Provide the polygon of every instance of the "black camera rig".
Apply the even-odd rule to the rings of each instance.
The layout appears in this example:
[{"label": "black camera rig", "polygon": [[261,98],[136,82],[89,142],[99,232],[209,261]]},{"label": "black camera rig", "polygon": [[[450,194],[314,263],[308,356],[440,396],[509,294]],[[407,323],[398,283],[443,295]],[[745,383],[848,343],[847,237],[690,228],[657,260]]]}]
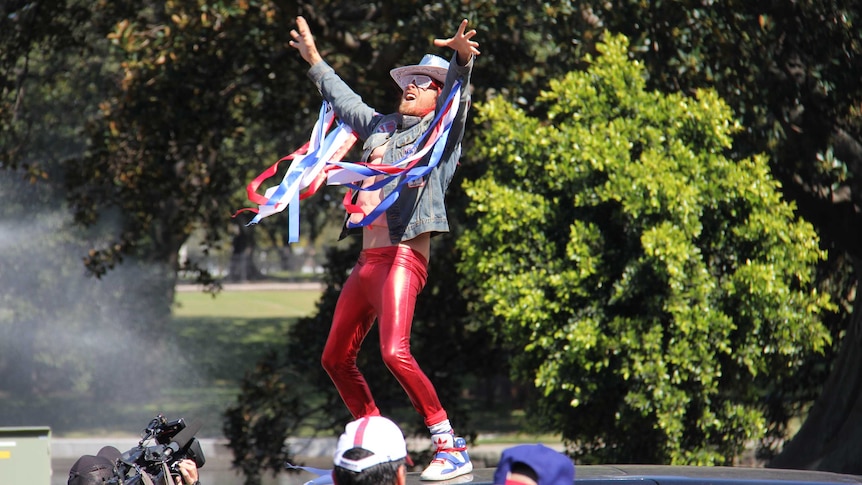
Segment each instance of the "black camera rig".
[{"label": "black camera rig", "polygon": [[195,420],[188,427],[182,418],[170,422],[163,415],[157,415],[142,433],[142,437],[137,446],[123,453],[116,461],[116,485],[175,485],[173,477],[181,476],[178,465],[183,459],[191,459],[199,469],[205,464],[205,459],[200,443],[194,436],[200,429],[201,423]]}]

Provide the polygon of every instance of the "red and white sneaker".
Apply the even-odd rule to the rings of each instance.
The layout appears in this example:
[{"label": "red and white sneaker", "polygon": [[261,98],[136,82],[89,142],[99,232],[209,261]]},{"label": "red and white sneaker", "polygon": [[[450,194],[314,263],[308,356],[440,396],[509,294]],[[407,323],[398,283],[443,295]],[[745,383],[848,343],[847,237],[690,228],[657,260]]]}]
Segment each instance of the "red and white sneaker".
[{"label": "red and white sneaker", "polygon": [[434,434],[431,441],[436,449],[434,458],[429,466],[420,475],[420,480],[433,481],[438,481],[445,480],[464,475],[471,472],[473,468],[472,463],[466,450],[466,442],[464,438],[460,437],[456,437],[450,433]]}]

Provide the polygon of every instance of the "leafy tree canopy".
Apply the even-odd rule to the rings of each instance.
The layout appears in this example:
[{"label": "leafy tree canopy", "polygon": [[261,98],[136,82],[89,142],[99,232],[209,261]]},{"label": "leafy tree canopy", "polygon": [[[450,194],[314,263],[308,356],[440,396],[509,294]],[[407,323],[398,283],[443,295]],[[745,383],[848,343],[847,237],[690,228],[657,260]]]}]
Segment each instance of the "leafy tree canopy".
[{"label": "leafy tree canopy", "polygon": [[784,201],[762,155],[735,162],[726,156],[738,127],[728,106],[712,90],[700,90],[692,97],[646,90],[643,64],[629,60],[627,38],[607,34],[596,58],[588,56],[589,69],[553,81],[538,101],[547,114],[534,118],[500,96],[478,108],[483,129],[476,150],[489,161],[487,174],[463,184],[472,201],[467,213],[476,220],[458,244],[464,258],[459,267],[464,287],[475,287],[480,297],[474,315],[493,315],[503,337],[515,350],[514,372],[531,380],[545,396],[536,404],[549,429],[559,430],[584,461],[628,461],[687,464],[729,464],[749,440],[763,438],[768,425],[763,410],[767,394],[792,374],[809,353],[822,351],[831,340],[818,315],[830,306],[829,299],[812,288],[813,266],[824,257],[812,226],[796,218],[792,205]]},{"label": "leafy tree canopy", "polygon": [[862,165],[862,118],[859,113],[862,99],[862,35],[859,28],[860,0],[803,2],[789,0],[705,2],[654,1],[591,2],[596,24],[628,36],[649,73],[649,86],[664,90],[690,92],[703,87],[713,87],[732,108],[745,129],[735,134],[735,153],[769,153],[772,173],[781,183],[784,196],[796,202],[800,214],[815,225],[825,247],[838,249],[831,258],[846,250],[853,258],[859,258],[862,197],[856,179]]}]

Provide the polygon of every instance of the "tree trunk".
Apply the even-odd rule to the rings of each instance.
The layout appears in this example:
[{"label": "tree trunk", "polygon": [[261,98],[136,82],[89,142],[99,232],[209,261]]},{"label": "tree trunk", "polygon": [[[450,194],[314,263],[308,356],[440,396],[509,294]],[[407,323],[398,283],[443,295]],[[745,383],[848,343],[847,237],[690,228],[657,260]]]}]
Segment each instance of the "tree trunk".
[{"label": "tree trunk", "polygon": [[229,269],[226,281],[240,282],[261,279],[262,275],[260,271],[255,264],[254,260],[254,256],[256,248],[256,242],[253,228],[246,226],[243,221],[239,221],[236,225],[237,232],[232,241],[232,250]]},{"label": "tree trunk", "polygon": [[[774,171],[782,183],[785,197],[797,203],[798,213],[816,226],[823,247],[846,254],[847,264],[852,264],[856,289],[862,272],[862,202],[862,190],[857,178],[862,168],[862,144],[828,117],[820,104],[818,94],[803,97],[808,101],[803,109],[787,108],[794,114],[787,119],[784,128],[788,136]],[[853,311],[847,319],[846,330],[829,376],[802,426],[781,452],[770,461],[767,467],[805,469],[862,474],[862,460],[858,457],[862,445],[862,353],[859,349],[862,338],[862,298],[855,297],[853,303]],[[845,163],[849,172],[854,175],[837,186],[817,175],[817,170],[800,170],[800,167],[816,167],[818,154],[825,153],[829,147],[833,148],[836,159]]]},{"label": "tree trunk", "polygon": [[[821,394],[810,410],[808,416],[800,429],[784,448],[767,466],[771,468],[785,468],[819,470],[862,475],[862,461],[859,457],[859,451],[862,447],[862,353],[859,348],[862,341],[862,298],[856,297],[853,312],[830,376],[824,385]],[[860,272],[860,262],[857,258],[854,262],[857,285]]]}]

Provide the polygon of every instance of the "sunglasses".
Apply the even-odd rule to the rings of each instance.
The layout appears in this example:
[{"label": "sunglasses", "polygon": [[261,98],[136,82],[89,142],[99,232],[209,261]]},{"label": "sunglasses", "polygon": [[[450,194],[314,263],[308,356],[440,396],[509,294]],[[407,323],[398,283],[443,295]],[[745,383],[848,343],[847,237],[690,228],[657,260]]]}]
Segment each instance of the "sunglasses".
[{"label": "sunglasses", "polygon": [[401,78],[399,82],[399,87],[404,90],[411,84],[415,85],[416,87],[424,90],[429,88],[434,82],[431,77],[424,75],[414,74],[416,75],[409,75]]}]

